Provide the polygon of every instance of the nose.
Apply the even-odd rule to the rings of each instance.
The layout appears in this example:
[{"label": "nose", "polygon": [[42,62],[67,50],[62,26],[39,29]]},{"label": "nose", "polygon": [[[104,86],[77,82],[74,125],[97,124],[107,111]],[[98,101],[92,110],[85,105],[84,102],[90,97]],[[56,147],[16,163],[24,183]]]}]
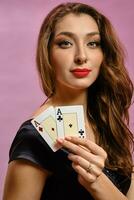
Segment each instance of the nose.
[{"label": "nose", "polygon": [[87,58],[86,57],[82,57],[78,56],[75,58],[75,63],[79,64],[83,64],[87,62]]},{"label": "nose", "polygon": [[80,65],[83,64],[87,62],[87,56],[85,50],[84,52],[84,48],[80,48],[77,52],[74,59],[75,63]]}]

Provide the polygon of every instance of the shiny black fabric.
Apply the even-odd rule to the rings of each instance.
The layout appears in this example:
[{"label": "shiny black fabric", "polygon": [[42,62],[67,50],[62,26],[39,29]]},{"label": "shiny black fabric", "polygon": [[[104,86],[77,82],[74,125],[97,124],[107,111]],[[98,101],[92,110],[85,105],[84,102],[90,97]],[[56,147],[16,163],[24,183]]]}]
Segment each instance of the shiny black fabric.
[{"label": "shiny black fabric", "polygon": [[[40,166],[45,169],[51,171],[53,175],[49,177],[47,181],[44,189],[42,195],[41,200],[68,200],[74,198],[78,200],[93,200],[90,194],[78,183],[77,179],[77,175],[71,166],[71,161],[69,161],[67,157],[68,153],[65,149],[61,149],[56,152],[53,152],[44,140],[36,130],[30,122],[32,120],[28,120],[22,124],[17,133],[11,146],[9,154],[9,162],[19,159],[25,159]],[[122,193],[126,194],[129,188],[130,184],[130,178],[126,177],[122,175],[117,171],[108,170],[105,167],[103,171],[107,176],[115,185]]]}]

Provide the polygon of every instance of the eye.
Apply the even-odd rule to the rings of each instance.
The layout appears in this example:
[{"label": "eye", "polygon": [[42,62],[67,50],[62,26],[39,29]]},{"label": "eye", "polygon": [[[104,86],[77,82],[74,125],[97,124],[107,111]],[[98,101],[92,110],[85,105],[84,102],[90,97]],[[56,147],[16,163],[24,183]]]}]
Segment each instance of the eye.
[{"label": "eye", "polygon": [[68,48],[72,46],[72,43],[71,42],[67,40],[65,40],[57,42],[57,45],[62,48],[64,48],[62,49]]},{"label": "eye", "polygon": [[89,46],[89,47],[94,49],[95,48],[100,47],[100,41],[92,41],[88,43],[87,46]]}]

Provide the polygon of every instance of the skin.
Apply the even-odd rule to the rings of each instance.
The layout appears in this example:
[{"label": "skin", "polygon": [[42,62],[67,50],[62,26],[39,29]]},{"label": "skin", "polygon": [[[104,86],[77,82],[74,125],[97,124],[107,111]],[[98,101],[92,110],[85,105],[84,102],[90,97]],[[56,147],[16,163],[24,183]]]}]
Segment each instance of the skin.
[{"label": "skin", "polygon": [[[75,15],[71,14],[66,16],[57,24],[54,37],[51,48],[50,53],[50,63],[55,67],[57,80],[56,85],[57,83],[56,92],[59,93],[60,88],[67,89],[84,90],[88,87],[95,81],[98,76],[100,68],[103,58],[103,54],[101,49],[97,42],[100,42],[100,37],[98,27],[93,18],[87,15],[82,15],[79,17]],[[76,78],[70,71],[76,68],[83,68],[85,67],[92,70],[90,74],[84,78]],[[80,58],[82,62],[78,63],[78,58]],[[72,20],[73,17],[73,22]]]},{"label": "skin", "polygon": [[[60,22],[56,25],[54,38],[51,44],[50,55],[50,62],[55,67],[57,79],[56,80],[56,94],[51,98],[40,108],[34,113],[33,117],[35,117],[51,105],[55,106],[58,105],[73,105],[80,104],[84,106],[86,125],[87,139],[83,139],[72,137],[57,140],[60,145],[67,148],[72,153],[69,153],[68,157],[72,162],[73,169],[78,173],[78,180],[85,188],[88,191],[92,194],[95,200],[132,200],[132,194],[134,194],[134,180],[132,179],[130,188],[126,197],[118,190],[102,171],[108,154],[99,146],[95,142],[94,134],[86,115],[87,99],[87,88],[95,81],[98,76],[100,68],[103,58],[103,54],[100,46],[98,46],[93,41],[100,41],[99,31],[96,22],[90,16],[83,14],[79,16],[69,14],[60,20]],[[46,180],[51,173],[25,160],[20,161],[12,161],[9,165],[5,185],[3,200],[35,200],[40,199],[41,193],[45,184]],[[85,67],[85,66],[90,68],[92,70],[87,77],[81,78],[75,77],[70,71],[76,67]],[[59,46],[59,39],[61,42],[61,39],[66,41]],[[87,171],[88,166],[90,168],[88,172]],[[65,32],[70,33],[65,35]]]},{"label": "skin", "polygon": [[[68,157],[72,162],[72,166],[74,169],[78,174],[78,179],[79,183],[84,186],[86,190],[90,192],[95,199],[96,200],[114,200],[112,199],[119,200],[133,200],[134,188],[134,176],[132,173],[132,178],[131,185],[127,194],[127,196],[124,196],[111,182],[102,171],[102,170],[104,166],[106,157],[107,157],[106,153],[103,149],[93,142],[87,139],[82,139],[74,137],[67,137],[64,139],[58,139],[57,142],[61,145],[66,148],[71,152],[68,156]],[[87,173],[87,169],[89,165],[90,162],[91,166],[91,168]]]}]

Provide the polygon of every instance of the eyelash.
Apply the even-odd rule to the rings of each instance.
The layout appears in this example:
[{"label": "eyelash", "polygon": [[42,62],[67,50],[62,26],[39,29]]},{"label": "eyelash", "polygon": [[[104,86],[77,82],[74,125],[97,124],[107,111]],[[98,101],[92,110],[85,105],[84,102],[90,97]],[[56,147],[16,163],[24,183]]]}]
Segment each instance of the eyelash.
[{"label": "eyelash", "polygon": [[[73,45],[72,43],[67,40],[65,40],[57,42],[57,45],[61,48],[66,49]],[[98,48],[96,47],[100,47],[101,43],[100,45],[100,41],[92,41],[90,42],[86,45],[93,49]]]},{"label": "eyelash", "polygon": [[[96,48],[101,46],[101,45],[100,41],[92,41],[88,43],[88,47],[89,46],[92,48]],[[94,45],[95,45],[95,46],[94,47]]]},{"label": "eyelash", "polygon": [[59,42],[58,41],[57,45],[62,48],[65,49],[66,48],[70,48],[68,47],[72,46],[72,43],[66,40],[64,40]]}]

